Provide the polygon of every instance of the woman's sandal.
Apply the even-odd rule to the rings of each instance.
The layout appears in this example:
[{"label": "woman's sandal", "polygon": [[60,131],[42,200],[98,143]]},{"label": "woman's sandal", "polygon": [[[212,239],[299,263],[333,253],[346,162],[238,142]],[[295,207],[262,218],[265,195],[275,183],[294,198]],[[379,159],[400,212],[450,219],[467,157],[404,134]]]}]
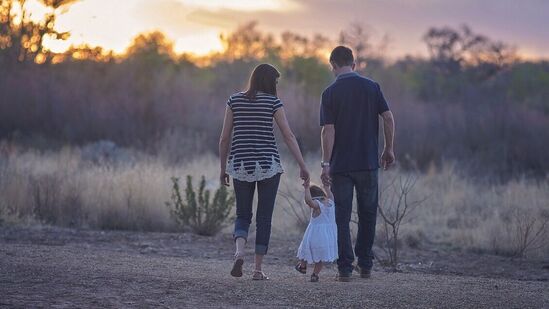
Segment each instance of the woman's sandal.
[{"label": "woman's sandal", "polygon": [[256,270],[253,275],[252,280],[269,280],[269,279],[262,271],[258,271]]},{"label": "woman's sandal", "polygon": [[314,272],[311,276],[310,282],[318,282],[319,280],[319,276],[316,274]]},{"label": "woman's sandal", "polygon": [[242,277],[243,273],[243,265],[244,261],[242,257],[238,256],[236,256],[235,259],[231,273],[230,271],[231,276],[236,277]]},{"label": "woman's sandal", "polygon": [[303,264],[302,263],[298,263],[295,267],[295,270],[299,271],[298,272],[302,274],[306,274],[307,266],[308,265],[303,266]]}]

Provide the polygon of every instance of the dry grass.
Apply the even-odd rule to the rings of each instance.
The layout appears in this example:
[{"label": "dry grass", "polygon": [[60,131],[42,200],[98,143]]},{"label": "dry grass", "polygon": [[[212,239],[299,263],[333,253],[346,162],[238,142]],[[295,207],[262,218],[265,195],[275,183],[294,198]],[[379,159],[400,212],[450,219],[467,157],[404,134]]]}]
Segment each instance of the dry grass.
[{"label": "dry grass", "polygon": [[[89,159],[89,153],[80,148],[65,148],[58,152],[38,152],[13,149],[3,152],[0,157],[0,223],[37,223],[106,229],[123,229],[173,231],[176,226],[165,203],[170,197],[171,177],[191,175],[197,178],[204,174],[208,180],[207,186],[214,189],[217,185],[218,166],[217,159],[212,155],[206,155],[195,158],[180,166],[164,164],[162,160],[127,150],[114,152]],[[448,165],[440,170],[432,169],[426,174],[416,175],[418,179],[411,197],[416,199],[429,198],[412,213],[402,228],[402,239],[416,245],[428,242],[448,244],[453,247],[516,256],[549,257],[548,231],[542,229],[543,223],[549,216],[549,179],[538,181],[523,179],[498,185],[474,182],[458,175],[456,166]],[[299,235],[301,231],[284,198],[278,198],[273,221],[273,232]],[[286,163],[286,173],[279,188],[285,193],[300,198],[302,190],[295,167]],[[406,176],[406,172],[395,170],[380,173],[381,185],[386,185],[389,180],[400,175]],[[309,158],[314,179],[318,179],[317,156]],[[526,228],[530,231],[528,249],[521,248],[525,243],[523,235]]]}]

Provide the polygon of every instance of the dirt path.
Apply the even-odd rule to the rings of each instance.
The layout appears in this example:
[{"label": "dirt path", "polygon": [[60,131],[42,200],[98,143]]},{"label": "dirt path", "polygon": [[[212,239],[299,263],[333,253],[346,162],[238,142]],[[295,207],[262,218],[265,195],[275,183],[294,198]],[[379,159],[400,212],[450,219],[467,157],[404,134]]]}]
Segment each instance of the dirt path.
[{"label": "dirt path", "polygon": [[[255,282],[250,280],[250,274],[238,279],[228,276],[231,259],[222,258],[230,247],[220,243],[214,239],[197,244],[199,252],[193,247],[194,241],[188,242],[181,237],[192,239],[191,235],[163,234],[146,234],[87,232],[73,232],[69,230],[52,236],[45,232],[33,237],[17,236],[12,233],[3,233],[0,243],[0,307],[178,307],[211,308],[243,307],[254,308],[260,306],[276,308],[282,307],[339,308],[347,307],[362,308],[549,308],[549,283],[542,281],[525,281],[411,273],[388,273],[376,270],[370,280],[356,279],[349,283],[334,282],[335,269],[328,269],[322,273],[320,284],[307,283],[307,277],[297,274],[279,256],[268,260],[265,269],[272,276],[269,282]],[[171,241],[186,244],[175,250],[162,250],[162,245],[150,245]],[[127,241],[132,237],[138,241]]]}]

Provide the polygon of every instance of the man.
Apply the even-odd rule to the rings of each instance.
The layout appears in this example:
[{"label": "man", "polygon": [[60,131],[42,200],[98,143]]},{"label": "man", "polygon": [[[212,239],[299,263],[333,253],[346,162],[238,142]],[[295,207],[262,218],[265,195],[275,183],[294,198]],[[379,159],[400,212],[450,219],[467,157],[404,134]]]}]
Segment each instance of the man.
[{"label": "man", "polygon": [[[354,252],[358,259],[358,267],[362,278],[369,278],[373,262],[372,246],[374,241],[378,201],[378,169],[381,165],[385,170],[395,162],[393,148],[394,124],[393,116],[381,91],[379,84],[354,72],[355,65],[352,50],[343,46],[338,46],[331,52],[330,61],[336,80],[322,93],[320,115],[322,154],[322,182],[331,184],[335,200],[335,211],[338,235],[338,280],[346,282],[350,280],[352,274],[354,257],[349,226],[352,212],[353,192],[357,192],[358,229]],[[383,120],[384,136],[384,150],[379,161],[378,156],[378,129],[380,115]]]}]

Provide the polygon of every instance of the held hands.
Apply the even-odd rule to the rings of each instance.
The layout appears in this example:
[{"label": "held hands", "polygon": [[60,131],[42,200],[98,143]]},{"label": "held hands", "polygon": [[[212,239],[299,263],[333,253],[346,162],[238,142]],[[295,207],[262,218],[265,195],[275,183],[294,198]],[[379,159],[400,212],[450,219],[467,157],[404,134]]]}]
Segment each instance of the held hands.
[{"label": "held hands", "polygon": [[301,167],[300,170],[300,177],[303,181],[303,186],[306,188],[308,188],[310,184],[310,175],[306,167]]},{"label": "held hands", "polygon": [[323,185],[324,186],[328,187],[331,185],[330,166],[328,165],[322,167],[321,178]]},{"label": "held hands", "polygon": [[384,149],[382,154],[381,157],[381,165],[385,171],[386,170],[390,167],[390,166],[394,164],[395,160],[395,155],[392,149]]}]

